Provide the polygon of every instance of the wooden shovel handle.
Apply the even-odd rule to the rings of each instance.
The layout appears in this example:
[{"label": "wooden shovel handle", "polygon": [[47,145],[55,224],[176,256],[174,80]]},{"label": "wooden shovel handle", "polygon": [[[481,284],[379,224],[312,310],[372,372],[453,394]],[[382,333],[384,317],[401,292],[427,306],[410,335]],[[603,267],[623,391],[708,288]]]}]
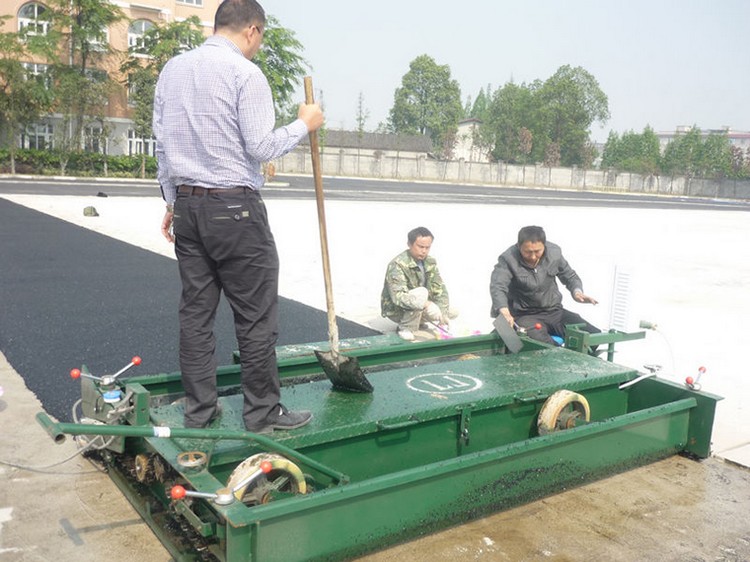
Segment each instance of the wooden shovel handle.
[{"label": "wooden shovel handle", "polygon": [[[322,261],[326,294],[326,301],[328,317],[329,336],[331,351],[335,356],[339,354],[339,339],[333,297],[327,235],[323,188],[319,144],[317,131],[311,131],[309,137],[317,208],[320,237]],[[314,97],[312,77],[304,77],[305,104],[314,104]]]}]

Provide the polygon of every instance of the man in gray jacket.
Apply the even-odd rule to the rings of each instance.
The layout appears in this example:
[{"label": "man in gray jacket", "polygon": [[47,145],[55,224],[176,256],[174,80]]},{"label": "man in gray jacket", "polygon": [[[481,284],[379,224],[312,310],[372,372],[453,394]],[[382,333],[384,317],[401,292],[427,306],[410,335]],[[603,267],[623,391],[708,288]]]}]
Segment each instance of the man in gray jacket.
[{"label": "man in gray jacket", "polygon": [[496,317],[501,314],[511,325],[525,329],[529,337],[546,343],[555,344],[552,336],[564,337],[564,327],[568,324],[582,324],[585,331],[596,333],[601,331],[577,314],[563,308],[561,295],[556,279],[560,280],[570,292],[573,299],[580,303],[598,304],[595,299],[584,294],[581,280],[565,259],[559,246],[547,241],[545,231],[540,226],[525,226],[518,232],[518,243],[510,247],[500,256],[491,276],[490,291],[492,302],[491,316]]}]

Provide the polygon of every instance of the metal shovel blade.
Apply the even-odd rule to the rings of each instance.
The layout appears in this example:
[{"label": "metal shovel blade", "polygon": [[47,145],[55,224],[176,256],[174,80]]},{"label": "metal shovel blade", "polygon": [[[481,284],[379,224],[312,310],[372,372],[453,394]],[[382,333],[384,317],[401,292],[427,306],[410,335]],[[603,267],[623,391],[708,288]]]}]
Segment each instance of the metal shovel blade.
[{"label": "metal shovel blade", "polygon": [[498,315],[493,322],[494,327],[508,350],[512,353],[516,353],[523,348],[523,344],[518,335],[502,315]]},{"label": "metal shovel blade", "polygon": [[334,355],[331,351],[324,352],[315,350],[316,357],[328,378],[336,389],[357,392],[373,393],[373,386],[366,378],[356,358],[349,357],[339,354]]}]

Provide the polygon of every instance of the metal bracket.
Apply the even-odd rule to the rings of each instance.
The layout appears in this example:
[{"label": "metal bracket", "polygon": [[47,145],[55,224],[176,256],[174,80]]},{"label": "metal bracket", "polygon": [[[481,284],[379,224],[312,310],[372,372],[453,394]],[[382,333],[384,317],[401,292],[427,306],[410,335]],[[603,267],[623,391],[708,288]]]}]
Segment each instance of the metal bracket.
[{"label": "metal bracket", "polygon": [[470,440],[470,426],[473,404],[471,404],[466,407],[459,409],[460,416],[457,446],[458,448],[458,454],[461,454],[464,447],[468,447]]}]

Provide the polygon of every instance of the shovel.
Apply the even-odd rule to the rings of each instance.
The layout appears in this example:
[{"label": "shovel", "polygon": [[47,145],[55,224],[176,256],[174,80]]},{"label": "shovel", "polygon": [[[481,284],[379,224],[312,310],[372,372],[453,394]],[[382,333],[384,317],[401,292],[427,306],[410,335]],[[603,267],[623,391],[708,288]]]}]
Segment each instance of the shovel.
[{"label": "shovel", "polygon": [[[319,226],[322,258],[325,286],[329,335],[330,351],[326,352],[314,350],[318,361],[335,389],[357,392],[373,392],[373,387],[365,376],[358,363],[358,359],[341,355],[339,351],[339,339],[333,297],[328,249],[324,202],[318,136],[316,131],[312,131],[309,135]],[[314,97],[311,77],[304,77],[304,83],[306,103],[310,104],[314,103]]]},{"label": "shovel", "polygon": [[516,332],[502,315],[500,313],[493,322],[495,329],[508,350],[512,353],[516,353],[523,348],[523,343]]}]

